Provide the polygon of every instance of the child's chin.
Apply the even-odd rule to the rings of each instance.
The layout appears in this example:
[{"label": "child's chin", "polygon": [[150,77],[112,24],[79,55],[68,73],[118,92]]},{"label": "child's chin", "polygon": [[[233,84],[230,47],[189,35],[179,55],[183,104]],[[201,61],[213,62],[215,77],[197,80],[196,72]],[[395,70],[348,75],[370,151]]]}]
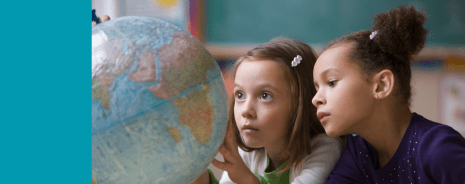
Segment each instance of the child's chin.
[{"label": "child's chin", "polygon": [[252,142],[248,141],[250,142],[245,142],[245,145],[248,147],[258,149],[258,148],[262,148],[263,146],[260,144],[256,142]]},{"label": "child's chin", "polygon": [[333,131],[329,129],[326,129],[325,127],[325,131],[328,136],[336,138],[337,137],[341,136],[341,134],[339,132]]}]

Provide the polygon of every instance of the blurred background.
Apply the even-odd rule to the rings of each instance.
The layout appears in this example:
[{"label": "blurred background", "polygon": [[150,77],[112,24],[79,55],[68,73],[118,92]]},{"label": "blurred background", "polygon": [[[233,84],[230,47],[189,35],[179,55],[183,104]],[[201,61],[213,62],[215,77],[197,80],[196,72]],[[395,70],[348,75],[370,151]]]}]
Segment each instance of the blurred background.
[{"label": "blurred background", "polygon": [[[424,0],[395,0],[379,2],[366,0],[330,0],[326,1],[312,0],[291,0],[287,1],[275,0],[214,0],[210,1],[202,0],[92,0],[92,9],[96,10],[97,16],[109,15],[113,19],[124,16],[143,16],[156,17],[171,22],[190,33],[203,43],[217,61],[222,70],[228,95],[231,95],[233,86],[230,70],[235,61],[248,50],[266,42],[273,38],[282,36],[303,41],[311,46],[320,54],[325,44],[331,40],[350,33],[365,29],[370,29],[375,14],[388,11],[401,5],[407,6],[412,5],[419,11],[427,11],[428,20],[425,25],[429,32],[425,48],[416,56],[412,66],[412,84],[413,92],[411,108],[413,112],[417,112],[430,120],[449,125],[465,136],[465,1],[459,0],[430,1]],[[208,167],[213,170],[217,178],[221,178],[222,171],[211,165]],[[217,155],[217,159],[222,160],[221,155]]]}]

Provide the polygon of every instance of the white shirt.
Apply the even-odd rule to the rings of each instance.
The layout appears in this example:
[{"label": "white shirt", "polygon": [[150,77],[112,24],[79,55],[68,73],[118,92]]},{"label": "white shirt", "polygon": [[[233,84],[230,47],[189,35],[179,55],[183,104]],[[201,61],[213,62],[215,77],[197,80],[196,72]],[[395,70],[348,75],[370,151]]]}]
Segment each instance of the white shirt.
[{"label": "white shirt", "polygon": [[[289,183],[294,184],[313,183],[311,184],[325,183],[329,174],[334,167],[340,156],[344,146],[342,141],[338,138],[334,138],[330,137],[325,134],[318,134],[311,142],[312,149],[310,155],[306,156],[302,165],[298,168],[291,167],[289,179],[290,179]],[[264,172],[266,168],[267,160],[267,155],[264,149],[257,150],[250,152],[246,152],[239,148],[238,149],[240,154],[244,162],[253,174],[264,176]],[[227,172],[225,170],[219,182],[221,184],[228,184],[235,183],[230,180]]]}]

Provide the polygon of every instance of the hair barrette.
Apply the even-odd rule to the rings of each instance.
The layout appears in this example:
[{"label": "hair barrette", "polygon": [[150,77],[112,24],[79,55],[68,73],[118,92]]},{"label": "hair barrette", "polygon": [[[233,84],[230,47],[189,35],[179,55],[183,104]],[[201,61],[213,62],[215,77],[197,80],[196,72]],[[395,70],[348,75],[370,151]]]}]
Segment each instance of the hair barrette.
[{"label": "hair barrette", "polygon": [[370,36],[370,40],[371,40],[378,34],[378,30],[376,30],[372,32]]},{"label": "hair barrette", "polygon": [[294,67],[298,65],[298,63],[299,65],[302,59],[303,58],[299,55],[298,54],[295,58],[294,56],[294,59],[291,64],[292,67]]}]

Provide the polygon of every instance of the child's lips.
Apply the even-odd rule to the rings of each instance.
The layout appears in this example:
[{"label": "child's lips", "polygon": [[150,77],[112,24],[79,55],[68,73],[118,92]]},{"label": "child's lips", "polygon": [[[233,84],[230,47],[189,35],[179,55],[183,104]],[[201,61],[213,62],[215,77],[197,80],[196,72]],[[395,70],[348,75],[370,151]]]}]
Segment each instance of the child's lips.
[{"label": "child's lips", "polygon": [[242,128],[243,131],[248,132],[252,132],[257,131],[259,130],[254,127],[250,125],[244,125]]},{"label": "child's lips", "polygon": [[244,129],[242,130],[246,133],[253,133],[258,131],[255,129]]},{"label": "child's lips", "polygon": [[320,120],[320,122],[322,122],[326,120],[329,116],[323,116]]},{"label": "child's lips", "polygon": [[328,116],[331,114],[324,112],[319,112],[318,111],[317,116],[320,121],[321,122],[328,118]]}]

